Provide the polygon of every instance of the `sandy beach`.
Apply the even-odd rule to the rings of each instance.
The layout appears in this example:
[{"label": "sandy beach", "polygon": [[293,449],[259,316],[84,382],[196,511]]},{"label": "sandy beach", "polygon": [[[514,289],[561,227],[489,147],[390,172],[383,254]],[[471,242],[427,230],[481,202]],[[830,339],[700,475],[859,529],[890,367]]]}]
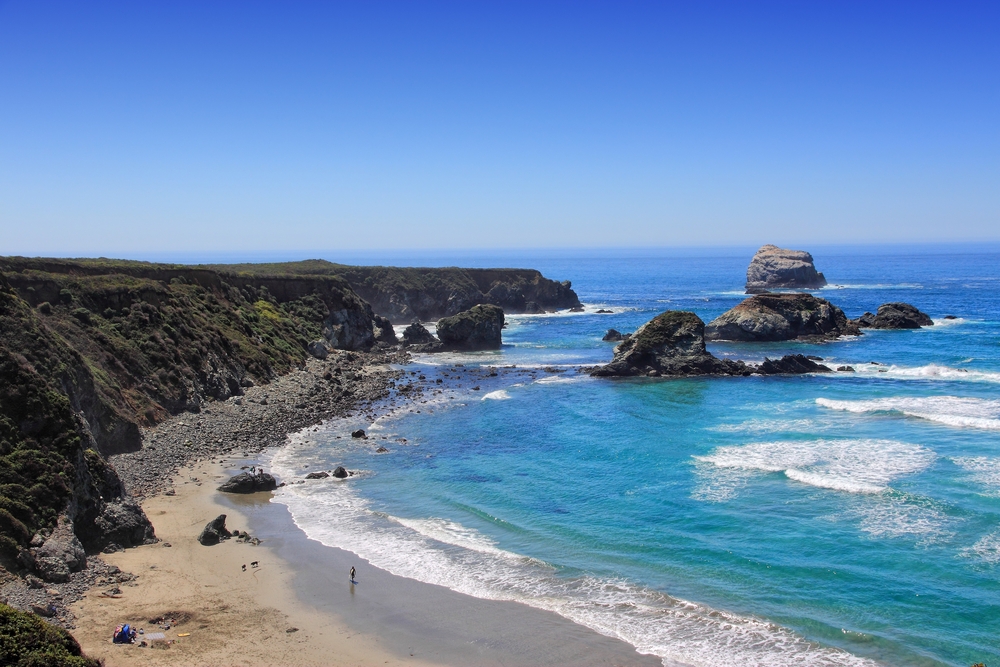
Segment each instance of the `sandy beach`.
[{"label": "sandy beach", "polygon": [[[207,522],[221,513],[228,513],[228,528],[247,530],[247,518],[215,501],[215,487],[222,476],[219,464],[200,464],[185,469],[177,477],[176,496],[158,495],[145,500],[143,507],[154,523],[160,543],[103,556],[110,563],[139,576],[134,585],[122,585],[120,596],[105,598],[97,587],[73,607],[79,621],[75,634],[88,655],[103,659],[108,667],[123,665],[291,665],[429,664],[415,657],[394,655],[381,647],[377,637],[356,633],[335,617],[310,608],[295,597],[292,582],[294,571],[265,545],[256,546],[231,540],[205,548],[195,538]],[[149,641],[150,647],[111,644],[111,632],[117,624],[128,622],[148,633],[162,632],[166,639]],[[157,617],[173,618],[180,622],[166,630],[148,622]],[[252,561],[260,561],[260,567],[250,567]]]},{"label": "sandy beach", "polygon": [[[444,588],[396,576],[375,568],[351,553],[312,541],[295,525],[285,506],[270,502],[271,493],[240,495],[218,493],[216,487],[242,467],[260,459],[220,458],[217,452],[211,460],[192,463],[176,472],[160,492],[146,496],[141,504],[154,525],[159,543],[100,556],[110,564],[137,575],[135,581],[115,586],[96,586],[70,608],[76,617],[75,635],[88,655],[103,659],[106,665],[261,665],[660,665],[659,659],[638,654],[631,645],[601,635],[552,613],[516,603],[476,599]],[[207,522],[225,513],[229,530],[248,531],[263,541],[257,546],[232,539],[213,546],[202,546],[196,538]],[[164,639],[146,640],[149,646],[111,644],[114,626],[128,622],[148,633],[163,632]],[[351,565],[359,568],[357,586],[347,578]],[[178,621],[167,628],[150,620],[159,618]],[[204,427],[210,430],[212,412],[207,413]]]}]

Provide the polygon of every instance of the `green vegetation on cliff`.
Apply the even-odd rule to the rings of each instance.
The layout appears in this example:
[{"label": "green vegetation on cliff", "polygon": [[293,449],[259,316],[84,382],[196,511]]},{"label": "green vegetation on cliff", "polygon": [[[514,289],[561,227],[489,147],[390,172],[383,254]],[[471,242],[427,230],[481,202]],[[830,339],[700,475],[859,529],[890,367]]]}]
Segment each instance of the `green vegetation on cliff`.
[{"label": "green vegetation on cliff", "polygon": [[15,667],[100,667],[101,662],[83,656],[80,646],[67,631],[45,622],[33,614],[18,611],[0,602],[0,665]]}]

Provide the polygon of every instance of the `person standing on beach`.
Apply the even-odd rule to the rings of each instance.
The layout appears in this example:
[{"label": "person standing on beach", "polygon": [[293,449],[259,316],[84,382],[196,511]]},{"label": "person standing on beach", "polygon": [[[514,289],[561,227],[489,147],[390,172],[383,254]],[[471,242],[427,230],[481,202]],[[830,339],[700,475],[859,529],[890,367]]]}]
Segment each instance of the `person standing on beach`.
[{"label": "person standing on beach", "polygon": [[355,567],[353,566],[352,565],[350,572],[350,578],[351,582],[354,582],[356,573]]}]

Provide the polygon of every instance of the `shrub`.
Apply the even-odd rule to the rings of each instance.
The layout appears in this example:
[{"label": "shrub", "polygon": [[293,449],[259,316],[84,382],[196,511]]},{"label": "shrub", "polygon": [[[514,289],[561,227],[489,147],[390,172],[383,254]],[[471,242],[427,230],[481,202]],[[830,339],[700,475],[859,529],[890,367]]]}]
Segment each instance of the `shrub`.
[{"label": "shrub", "polygon": [[67,631],[52,625],[31,614],[17,610],[5,604],[0,603],[0,664],[15,667],[101,667],[100,661],[85,657],[78,643]]}]

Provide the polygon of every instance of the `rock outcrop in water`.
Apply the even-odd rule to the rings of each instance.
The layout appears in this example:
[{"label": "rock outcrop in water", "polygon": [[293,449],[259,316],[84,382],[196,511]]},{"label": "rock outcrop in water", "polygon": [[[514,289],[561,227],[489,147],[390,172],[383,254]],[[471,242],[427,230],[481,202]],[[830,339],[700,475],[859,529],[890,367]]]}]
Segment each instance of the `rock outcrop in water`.
[{"label": "rock outcrop in water", "polygon": [[860,335],[858,325],[848,319],[841,309],[827,301],[804,293],[785,294],[761,294],[750,297],[709,323],[705,330],[706,340],[756,341],[780,341],[796,339],[832,339],[846,335]]},{"label": "rock outcrop in water", "polygon": [[632,336],[617,346],[612,362],[607,365],[593,370],[591,374],[598,377],[619,376],[640,376],[749,375],[752,370],[743,363],[720,360],[706,350],[704,333],[705,325],[696,314],[684,311],[666,311],[640,327]]},{"label": "rock outcrop in water", "polygon": [[502,342],[502,330],[504,323],[504,312],[500,307],[488,304],[480,304],[456,315],[440,319],[437,324],[438,338],[444,348],[456,350],[477,350],[500,349]]},{"label": "rock outcrop in water", "polygon": [[932,319],[925,313],[910,304],[899,302],[893,302],[880,305],[876,315],[867,312],[860,317],[853,321],[858,327],[878,329],[915,329],[934,324]]},{"label": "rock outcrop in water", "polygon": [[784,249],[768,244],[760,248],[754,256],[747,270],[746,291],[750,294],[760,293],[769,289],[783,288],[800,289],[813,289],[825,286],[827,282],[823,274],[816,270],[811,254],[804,251]]},{"label": "rock outcrop in water", "polygon": [[813,360],[801,354],[795,354],[793,355],[788,355],[776,360],[765,358],[765,361],[758,366],[755,372],[761,375],[792,374],[801,374],[823,372],[832,372],[830,368],[824,365],[817,363]]}]

